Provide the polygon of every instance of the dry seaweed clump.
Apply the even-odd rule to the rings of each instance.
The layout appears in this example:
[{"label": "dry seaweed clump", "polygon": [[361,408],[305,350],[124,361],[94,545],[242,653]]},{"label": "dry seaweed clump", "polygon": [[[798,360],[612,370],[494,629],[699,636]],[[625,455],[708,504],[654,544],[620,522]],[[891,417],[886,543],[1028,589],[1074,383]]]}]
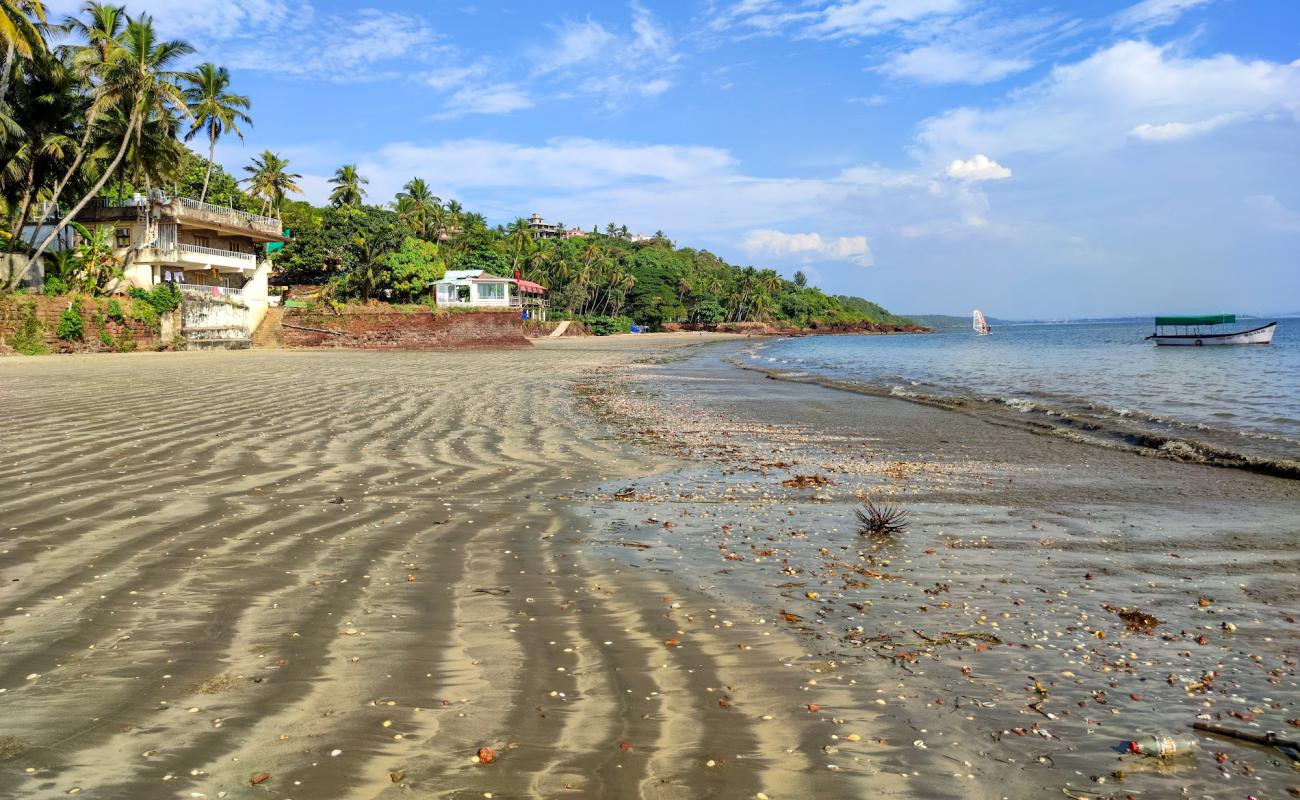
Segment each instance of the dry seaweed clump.
[{"label": "dry seaweed clump", "polygon": [[855,515],[858,522],[858,531],[860,535],[892,536],[903,532],[907,524],[908,512],[894,505],[882,503],[878,505],[868,498],[864,503],[862,508],[856,510]]},{"label": "dry seaweed clump", "polygon": [[1136,608],[1116,607],[1109,604],[1103,604],[1104,609],[1119,616],[1129,631],[1137,633],[1151,634],[1160,622],[1155,616]]},{"label": "dry seaweed clump", "polygon": [[11,758],[24,750],[26,746],[24,741],[19,736],[0,736],[0,761]]},{"label": "dry seaweed clump", "polygon": [[243,682],[241,678],[231,673],[226,673],[205,680],[195,687],[196,691],[201,694],[216,694],[225,692],[235,688]]},{"label": "dry seaweed clump", "polygon": [[796,475],[792,478],[782,481],[782,486],[789,488],[820,488],[829,485],[832,481],[827,477],[819,473],[809,475],[803,474]]}]

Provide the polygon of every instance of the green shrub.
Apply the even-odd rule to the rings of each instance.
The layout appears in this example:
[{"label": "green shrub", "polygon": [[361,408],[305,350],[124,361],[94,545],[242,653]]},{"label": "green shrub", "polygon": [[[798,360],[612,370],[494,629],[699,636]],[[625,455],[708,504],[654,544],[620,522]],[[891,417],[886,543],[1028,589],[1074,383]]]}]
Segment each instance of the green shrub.
[{"label": "green shrub", "polygon": [[113,343],[113,345],[118,352],[129,352],[134,351],[137,347],[137,343],[134,338],[130,328],[124,328]]},{"label": "green shrub", "polygon": [[111,320],[119,324],[125,324],[125,318],[120,304],[117,299],[110,299],[107,306],[106,315],[107,319]]},{"label": "green shrub", "polygon": [[56,336],[63,340],[81,340],[84,332],[84,325],[82,317],[78,307],[74,304],[65,309],[61,316],[56,331]]},{"label": "green shrub", "polygon": [[67,282],[61,277],[57,275],[47,274],[44,281],[44,293],[48,295],[60,295],[69,293],[71,288]]},{"label": "green shrub", "polygon": [[148,291],[135,286],[129,291],[129,295],[132,299],[149,304],[159,315],[171,312],[180,305],[182,297],[180,290],[170,283],[160,283]]},{"label": "green shrub", "polygon": [[99,338],[102,344],[107,347],[114,347],[115,344],[112,338],[105,329],[101,328],[99,332]]},{"label": "green shrub", "polygon": [[136,298],[131,305],[131,315],[134,320],[150,327],[156,327],[159,323],[160,316],[159,312],[154,305],[147,300]]},{"label": "green shrub", "polygon": [[36,314],[36,305],[32,303],[26,303],[19,307],[18,312],[19,323],[15,331],[12,342],[13,347],[16,352],[23,355],[39,355],[48,353],[48,348],[44,339],[44,332]]},{"label": "green shrub", "polygon": [[611,335],[621,333],[629,333],[631,329],[631,320],[625,317],[594,316],[582,320],[585,327],[589,333],[599,336]]}]

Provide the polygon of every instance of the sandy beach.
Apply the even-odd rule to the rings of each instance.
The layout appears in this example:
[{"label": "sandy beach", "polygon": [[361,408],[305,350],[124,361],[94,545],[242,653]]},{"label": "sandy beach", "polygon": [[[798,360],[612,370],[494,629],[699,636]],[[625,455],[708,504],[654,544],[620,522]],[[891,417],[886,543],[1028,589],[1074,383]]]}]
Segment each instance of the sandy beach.
[{"label": "sandy beach", "polygon": [[[0,796],[121,798],[624,797],[669,798],[1174,796],[1283,797],[1300,779],[1281,753],[1225,741],[1161,773],[1112,750],[1144,731],[1182,729],[1199,716],[1248,729],[1297,732],[1295,534],[1300,494],[1296,481],[1151,459],[1004,428],[970,415],[767,378],[731,365],[745,338],[686,334],[544,341],[530,351],[390,352],[259,351],[0,359]],[[857,536],[851,512],[862,497],[890,498],[912,512],[907,534],[885,542]],[[1132,631],[1112,608],[1147,610],[1160,620],[1152,632]]]}]

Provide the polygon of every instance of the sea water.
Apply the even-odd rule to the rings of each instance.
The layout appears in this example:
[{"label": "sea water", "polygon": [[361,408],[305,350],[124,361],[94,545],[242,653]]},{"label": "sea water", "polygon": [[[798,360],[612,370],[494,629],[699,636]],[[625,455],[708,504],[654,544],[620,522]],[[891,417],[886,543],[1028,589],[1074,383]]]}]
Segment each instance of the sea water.
[{"label": "sea water", "polygon": [[[972,330],[942,330],[931,334],[801,337],[768,342],[753,349],[746,359],[750,365],[858,384],[866,390],[920,399],[956,400],[998,406],[1014,412],[1073,423],[1073,428],[1087,432],[1113,427],[1131,438],[1144,431],[1265,458],[1300,459],[1300,319],[1281,319],[1270,346],[1158,347],[1143,338],[1152,332],[1150,325],[1127,323],[1000,325],[988,336],[976,336]],[[1232,329],[1251,328],[1249,321]]]}]

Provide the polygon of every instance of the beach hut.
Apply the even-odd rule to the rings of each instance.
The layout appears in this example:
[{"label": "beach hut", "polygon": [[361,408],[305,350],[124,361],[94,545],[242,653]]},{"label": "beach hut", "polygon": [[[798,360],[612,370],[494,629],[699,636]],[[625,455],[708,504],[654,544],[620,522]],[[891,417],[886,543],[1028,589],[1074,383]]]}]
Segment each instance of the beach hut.
[{"label": "beach hut", "polygon": [[526,317],[545,321],[547,314],[546,290],[542,285],[519,278],[507,278],[493,275],[482,270],[450,270],[435,284],[437,304],[441,307],[509,308],[520,310]]}]

